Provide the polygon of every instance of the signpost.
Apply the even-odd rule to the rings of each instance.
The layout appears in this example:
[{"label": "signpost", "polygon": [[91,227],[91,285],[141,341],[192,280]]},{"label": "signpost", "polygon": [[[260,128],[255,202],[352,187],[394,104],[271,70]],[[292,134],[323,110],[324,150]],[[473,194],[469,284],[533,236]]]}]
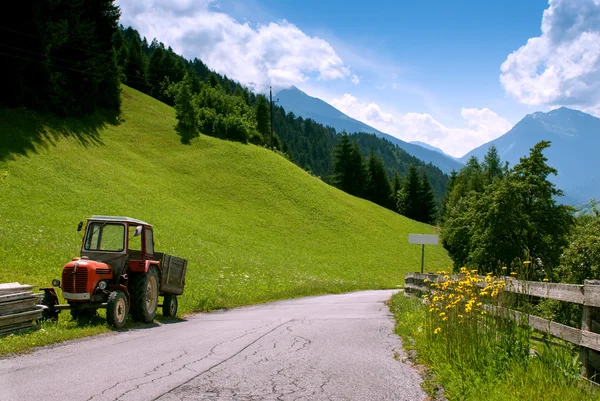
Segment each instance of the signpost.
[{"label": "signpost", "polygon": [[421,273],[424,273],[424,245],[428,244],[431,245],[438,245],[438,235],[413,234],[409,234],[408,242],[411,244],[422,244],[422,254]]}]

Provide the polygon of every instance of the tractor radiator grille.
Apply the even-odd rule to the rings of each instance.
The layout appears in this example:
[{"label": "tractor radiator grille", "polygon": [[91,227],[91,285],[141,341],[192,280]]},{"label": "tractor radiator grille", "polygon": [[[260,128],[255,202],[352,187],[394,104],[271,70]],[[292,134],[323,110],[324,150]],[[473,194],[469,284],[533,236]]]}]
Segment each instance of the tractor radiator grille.
[{"label": "tractor radiator grille", "polygon": [[97,270],[96,268],[96,273],[99,274],[111,274],[112,272],[113,271],[109,268],[98,268]]},{"label": "tractor radiator grille", "polygon": [[63,270],[62,284],[62,288],[64,292],[73,293],[85,293],[87,289],[88,270],[84,268],[78,268],[76,274],[73,274],[75,268],[71,267],[68,267]]}]

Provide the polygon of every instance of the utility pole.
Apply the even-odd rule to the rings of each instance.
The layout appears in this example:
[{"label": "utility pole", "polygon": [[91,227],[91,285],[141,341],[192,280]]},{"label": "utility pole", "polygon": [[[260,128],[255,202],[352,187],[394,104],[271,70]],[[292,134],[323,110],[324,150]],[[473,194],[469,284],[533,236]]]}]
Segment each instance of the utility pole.
[{"label": "utility pole", "polygon": [[270,123],[270,147],[272,151],[273,149],[273,106],[272,89],[270,85]]}]

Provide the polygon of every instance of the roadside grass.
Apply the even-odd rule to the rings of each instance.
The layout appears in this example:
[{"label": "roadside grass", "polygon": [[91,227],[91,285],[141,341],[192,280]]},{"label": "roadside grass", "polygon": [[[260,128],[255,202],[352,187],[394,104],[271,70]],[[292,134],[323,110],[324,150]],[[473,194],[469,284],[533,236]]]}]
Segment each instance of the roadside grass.
[{"label": "roadside grass", "polygon": [[[122,215],[138,218],[154,225],[156,250],[189,259],[185,293],[180,299],[180,315],[303,296],[402,286],[404,274],[420,267],[420,247],[407,244],[408,233],[435,234],[434,227],[412,221],[364,200],[347,195],[305,172],[281,156],[263,148],[202,136],[183,146],[174,128],[176,121],[172,108],[128,87],[123,87],[123,112],[118,118],[100,113],[84,119],[61,120],[45,114],[19,110],[0,109],[0,282],[19,282],[44,287],[60,275],[62,265],[78,254],[82,234],[76,231],[77,222],[93,215]],[[31,347],[110,330],[102,321],[94,322],[91,327],[73,327],[68,312],[63,312],[56,327],[46,323],[43,331],[1,338],[0,354],[21,351]],[[439,246],[426,249],[426,266],[434,270],[446,268],[451,262],[443,248]]]},{"label": "roadside grass", "polygon": [[443,388],[443,394],[449,401],[460,400],[468,401],[483,400],[494,401],[523,400],[527,401],[600,400],[600,392],[581,379],[577,355],[574,349],[538,344],[535,356],[530,354],[530,331],[527,327],[483,314],[483,309],[477,306],[481,299],[477,294],[468,313],[465,307],[473,297],[469,293],[466,302],[459,302],[453,307],[437,309],[443,305],[447,306],[456,300],[438,300],[428,303],[416,297],[398,293],[392,297],[389,306],[396,319],[395,331],[401,337],[405,348],[416,353],[416,362],[429,367],[429,377],[422,386],[434,399],[438,388]]}]

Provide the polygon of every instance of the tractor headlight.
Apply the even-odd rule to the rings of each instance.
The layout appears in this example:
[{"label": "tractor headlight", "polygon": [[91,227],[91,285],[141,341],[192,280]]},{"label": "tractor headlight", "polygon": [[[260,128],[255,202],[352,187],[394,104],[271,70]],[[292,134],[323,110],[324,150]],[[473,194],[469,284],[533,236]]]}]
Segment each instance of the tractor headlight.
[{"label": "tractor headlight", "polygon": [[98,284],[98,289],[103,290],[105,290],[107,286],[107,282],[105,281],[100,281]]},{"label": "tractor headlight", "polygon": [[61,281],[57,279],[53,279],[52,282],[52,286],[56,287],[60,287]]}]

